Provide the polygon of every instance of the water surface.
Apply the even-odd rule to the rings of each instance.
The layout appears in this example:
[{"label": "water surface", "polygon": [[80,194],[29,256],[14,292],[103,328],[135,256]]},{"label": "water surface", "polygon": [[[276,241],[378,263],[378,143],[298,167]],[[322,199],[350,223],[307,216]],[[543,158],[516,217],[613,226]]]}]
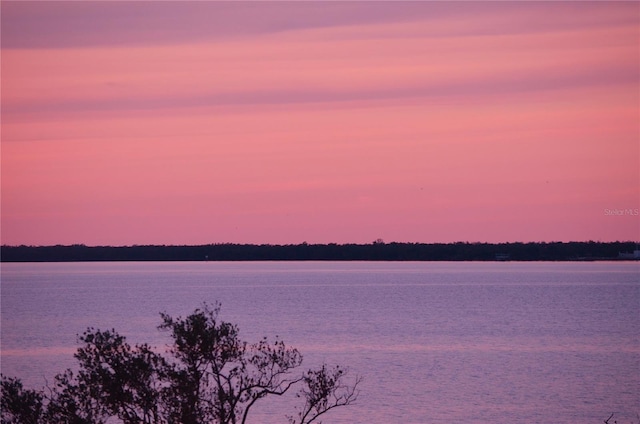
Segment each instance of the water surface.
[{"label": "water surface", "polygon": [[[640,290],[638,263],[624,262],[552,263],[387,262],[105,262],[101,263],[64,263],[2,264],[1,308],[2,324],[2,373],[22,378],[29,387],[40,387],[65,368],[72,367],[77,335],[90,326],[103,329],[114,328],[134,342],[147,342],[160,347],[166,344],[166,335],[156,330],[160,311],[184,316],[204,302],[222,302],[222,318],[240,325],[241,335],[250,341],[277,335],[303,352],[306,367],[324,362],[344,364],[365,378],[358,403],[329,416],[325,422],[342,423],[522,422],[599,423],[615,411],[618,422],[630,422],[640,411]],[[256,410],[253,423],[285,422],[277,402]]]}]

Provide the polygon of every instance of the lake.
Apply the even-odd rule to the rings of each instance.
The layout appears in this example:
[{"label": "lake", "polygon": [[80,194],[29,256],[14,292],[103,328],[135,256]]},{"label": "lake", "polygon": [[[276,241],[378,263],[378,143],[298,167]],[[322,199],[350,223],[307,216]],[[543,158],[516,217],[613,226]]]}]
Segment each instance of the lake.
[{"label": "lake", "polygon": [[[327,416],[324,423],[601,423],[614,411],[618,423],[638,422],[640,407],[640,271],[638,262],[129,262],[86,263],[2,263],[1,268],[1,373],[21,378],[28,387],[39,388],[65,368],[73,367],[77,336],[88,327],[117,330],[132,343],[146,342],[163,348],[167,335],[155,329],[160,322],[159,312],[185,316],[205,302],[222,302],[221,319],[239,324],[242,337],[250,342],[277,335],[303,353],[305,367],[323,363],[347,365],[352,373],[365,377],[357,403]],[[256,408],[251,423],[285,423],[287,399]]]}]

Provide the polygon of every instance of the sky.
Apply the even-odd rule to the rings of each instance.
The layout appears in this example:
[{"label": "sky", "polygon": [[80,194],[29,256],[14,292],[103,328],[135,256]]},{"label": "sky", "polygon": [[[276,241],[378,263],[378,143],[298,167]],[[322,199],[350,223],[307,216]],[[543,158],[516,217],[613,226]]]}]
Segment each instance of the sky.
[{"label": "sky", "polygon": [[640,241],[640,2],[49,2],[1,1],[1,243],[7,245],[87,244],[94,245],[252,243],[258,244],[408,242]]}]

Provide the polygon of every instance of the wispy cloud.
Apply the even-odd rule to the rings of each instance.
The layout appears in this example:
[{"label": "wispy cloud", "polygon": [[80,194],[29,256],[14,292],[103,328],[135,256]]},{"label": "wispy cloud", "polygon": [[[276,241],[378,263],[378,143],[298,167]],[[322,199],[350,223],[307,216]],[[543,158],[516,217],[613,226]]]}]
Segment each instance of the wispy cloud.
[{"label": "wispy cloud", "polygon": [[512,34],[516,33],[565,30],[578,27],[589,28],[625,24],[632,25],[637,22],[638,4],[631,2],[415,2],[294,2],[144,2],[134,1],[124,2],[4,1],[2,5],[2,48],[58,48],[125,45],[146,45],[171,44],[243,37],[322,28],[346,28],[389,23],[419,22],[430,36]]}]

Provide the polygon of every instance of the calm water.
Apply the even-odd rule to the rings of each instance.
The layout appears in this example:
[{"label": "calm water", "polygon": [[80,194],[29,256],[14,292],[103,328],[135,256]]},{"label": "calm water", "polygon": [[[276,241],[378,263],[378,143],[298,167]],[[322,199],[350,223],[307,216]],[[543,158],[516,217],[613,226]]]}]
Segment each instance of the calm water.
[{"label": "calm water", "polygon": [[[235,263],[202,262],[198,263],[105,263],[1,264],[2,373],[22,378],[29,387],[40,387],[65,368],[72,367],[77,335],[89,327],[114,328],[134,342],[148,341],[157,346],[165,346],[165,335],[156,330],[160,311],[183,316],[205,301],[222,303],[222,319],[238,323],[244,338],[254,342],[264,335],[279,336],[302,351],[307,367],[323,362],[344,364],[365,378],[357,404],[328,415],[325,423],[534,423],[600,423],[616,410],[618,423],[637,422],[636,414],[640,412],[640,299],[639,264],[626,262],[552,263],[459,263],[269,262]],[[282,423],[285,412],[277,401],[255,411],[253,423]]]}]

